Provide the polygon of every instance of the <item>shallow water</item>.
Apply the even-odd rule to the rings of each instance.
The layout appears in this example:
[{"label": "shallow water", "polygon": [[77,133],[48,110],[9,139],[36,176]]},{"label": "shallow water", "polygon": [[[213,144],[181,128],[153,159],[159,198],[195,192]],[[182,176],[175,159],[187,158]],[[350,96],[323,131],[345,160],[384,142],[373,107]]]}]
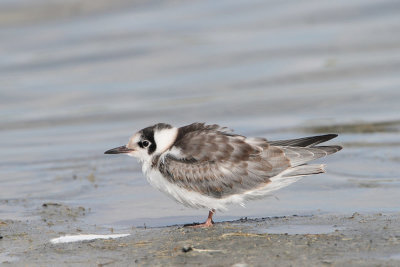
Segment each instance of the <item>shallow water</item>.
[{"label": "shallow water", "polygon": [[400,260],[400,254],[394,254],[392,255],[391,255],[387,258],[395,260]]},{"label": "shallow water", "polygon": [[248,203],[246,209],[234,207],[228,212],[215,216],[217,221],[242,217],[259,217],[275,215],[325,213],[378,212],[399,211],[400,115],[400,3],[396,1],[296,1],[192,1],[188,3],[172,1],[139,2],[115,1],[112,6],[103,1],[61,1],[50,5],[50,0],[8,1],[0,3],[0,173],[1,177],[0,218],[28,218],[45,202],[59,202],[91,209],[85,222],[114,226],[154,226],[203,220],[208,211],[183,208],[149,186],[141,173],[140,166],[129,157],[102,155],[105,150],[124,144],[133,132],[158,121],[180,126],[196,121],[203,121],[225,125],[244,135],[263,136],[273,140],[337,131],[341,135],[331,143],[342,144],[346,149],[321,161],[328,164],[326,174],[306,178],[266,199]]}]

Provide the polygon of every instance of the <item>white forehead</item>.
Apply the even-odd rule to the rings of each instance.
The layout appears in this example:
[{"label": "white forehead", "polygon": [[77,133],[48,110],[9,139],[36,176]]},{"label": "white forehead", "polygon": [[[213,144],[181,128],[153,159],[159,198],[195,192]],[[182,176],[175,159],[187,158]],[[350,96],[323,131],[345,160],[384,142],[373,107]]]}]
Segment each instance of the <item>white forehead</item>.
[{"label": "white forehead", "polygon": [[133,134],[129,140],[129,144],[133,144],[139,142],[141,138],[141,134],[138,132],[139,133],[135,133],[134,136]]}]

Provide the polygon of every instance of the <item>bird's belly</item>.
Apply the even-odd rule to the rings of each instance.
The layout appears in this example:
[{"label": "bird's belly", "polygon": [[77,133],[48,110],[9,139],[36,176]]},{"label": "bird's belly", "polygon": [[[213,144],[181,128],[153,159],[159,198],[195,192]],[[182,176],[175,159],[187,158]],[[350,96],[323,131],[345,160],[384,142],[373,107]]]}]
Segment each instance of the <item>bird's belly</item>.
[{"label": "bird's belly", "polygon": [[221,210],[226,210],[226,204],[224,200],[215,198],[205,195],[203,195],[197,192],[188,190],[184,188],[174,184],[168,181],[158,170],[150,168],[146,169],[144,168],[143,170],[146,177],[150,184],[176,201],[186,206],[194,208],[203,208]]}]

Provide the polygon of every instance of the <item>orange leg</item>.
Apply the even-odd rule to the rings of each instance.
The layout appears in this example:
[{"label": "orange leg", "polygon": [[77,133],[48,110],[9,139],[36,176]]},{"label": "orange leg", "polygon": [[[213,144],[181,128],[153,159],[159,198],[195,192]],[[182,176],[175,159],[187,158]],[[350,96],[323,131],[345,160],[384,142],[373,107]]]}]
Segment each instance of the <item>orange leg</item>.
[{"label": "orange leg", "polygon": [[191,226],[189,227],[198,228],[204,228],[213,226],[214,222],[213,224],[212,217],[215,212],[215,210],[213,209],[209,211],[209,214],[207,219],[203,224],[199,224]]}]

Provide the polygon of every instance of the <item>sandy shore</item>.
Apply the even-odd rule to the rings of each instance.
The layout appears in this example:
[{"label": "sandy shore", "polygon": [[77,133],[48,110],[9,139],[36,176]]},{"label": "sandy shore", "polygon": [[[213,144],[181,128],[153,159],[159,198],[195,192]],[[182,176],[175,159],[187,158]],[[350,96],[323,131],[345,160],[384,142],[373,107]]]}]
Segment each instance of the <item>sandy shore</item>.
[{"label": "sandy shore", "polygon": [[[131,265],[153,266],[158,265],[178,265],[239,266],[319,266],[323,265],[338,266],[382,266],[395,266],[400,264],[400,214],[374,214],[330,215],[270,217],[252,220],[244,219],[236,221],[217,223],[214,227],[207,229],[194,229],[177,225],[158,228],[132,228],[118,231],[94,225],[84,225],[83,220],[87,211],[81,207],[73,208],[54,203],[48,203],[36,211],[41,220],[18,221],[10,220],[0,220],[0,263],[11,265],[47,266],[52,265]],[[123,233],[131,235],[117,239],[97,240],[58,244],[49,243],[51,239],[66,235],[97,234],[120,234]]]}]

